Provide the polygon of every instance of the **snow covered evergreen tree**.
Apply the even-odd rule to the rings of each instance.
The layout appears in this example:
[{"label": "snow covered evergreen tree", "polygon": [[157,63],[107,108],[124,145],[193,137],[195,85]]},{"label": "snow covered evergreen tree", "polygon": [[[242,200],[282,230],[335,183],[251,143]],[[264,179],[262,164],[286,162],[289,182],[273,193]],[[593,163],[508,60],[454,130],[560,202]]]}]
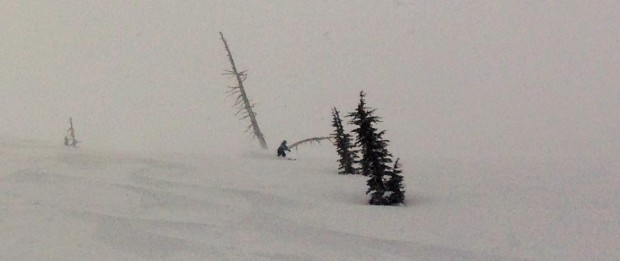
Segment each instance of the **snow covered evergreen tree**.
[{"label": "snow covered evergreen tree", "polygon": [[390,164],[392,162],[391,155],[387,149],[388,140],[383,139],[384,131],[379,131],[373,126],[380,122],[380,118],[374,115],[375,109],[366,108],[365,97],[363,90],[360,94],[360,102],[355,112],[351,113],[347,116],[352,118],[351,123],[358,127],[352,131],[357,134],[356,145],[360,150],[361,154],[361,158],[359,162],[361,166],[360,170],[362,174],[370,177],[366,184],[370,187],[367,192],[371,197],[369,203],[373,205],[395,205],[404,202],[404,190],[401,184],[402,180],[401,171],[397,161],[393,168]]},{"label": "snow covered evergreen tree", "polygon": [[[400,175],[402,171],[400,167],[399,159],[397,159],[394,164],[391,172],[387,173],[382,176],[382,181],[384,190],[382,191],[376,190],[370,191],[372,198],[370,203],[373,204],[373,199],[375,205],[393,205],[401,203],[404,201],[404,187],[402,184],[403,177]],[[378,195],[373,195],[375,193]]]},{"label": "snow covered evergreen tree", "polygon": [[332,125],[335,129],[332,135],[337,149],[337,152],[340,157],[338,161],[339,163],[339,174],[355,174],[356,172],[355,168],[353,165],[357,157],[355,151],[353,151],[351,135],[345,132],[338,110],[334,107],[332,110],[332,117],[333,115]]}]

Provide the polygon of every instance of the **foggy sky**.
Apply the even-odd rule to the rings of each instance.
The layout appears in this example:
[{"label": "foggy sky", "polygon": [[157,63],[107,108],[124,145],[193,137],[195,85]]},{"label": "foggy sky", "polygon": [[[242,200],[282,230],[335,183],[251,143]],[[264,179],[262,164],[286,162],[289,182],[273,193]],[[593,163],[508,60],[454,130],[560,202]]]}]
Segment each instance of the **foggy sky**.
[{"label": "foggy sky", "polygon": [[378,127],[386,130],[393,154],[413,153],[420,156],[525,155],[603,156],[620,155],[620,50],[620,1],[321,1],[213,1],[109,0],[5,1],[0,12],[0,91],[0,135],[61,143],[71,115],[83,147],[112,149],[178,152],[198,152],[217,149],[241,150],[259,145],[244,130],[247,123],[234,118],[233,98],[226,96],[226,87],[235,81],[221,74],[230,67],[218,32],[224,32],[239,68],[248,71],[247,91],[256,104],[257,119],[272,149],[283,139],[292,141],[331,133],[330,110],[334,105],[346,114],[356,107],[359,91],[366,90],[368,103],[384,121]]}]

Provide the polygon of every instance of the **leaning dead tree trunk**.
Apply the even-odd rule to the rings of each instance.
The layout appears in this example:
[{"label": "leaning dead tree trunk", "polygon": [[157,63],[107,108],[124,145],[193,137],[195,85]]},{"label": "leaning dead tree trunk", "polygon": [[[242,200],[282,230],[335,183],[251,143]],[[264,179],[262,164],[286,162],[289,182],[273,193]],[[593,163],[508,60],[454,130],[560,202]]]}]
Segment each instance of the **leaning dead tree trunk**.
[{"label": "leaning dead tree trunk", "polygon": [[234,60],[228,45],[222,33],[220,31],[221,40],[223,41],[229,60],[231,64],[232,70],[227,71],[226,75],[230,75],[237,79],[237,86],[228,87],[232,90],[228,91],[230,95],[237,95],[236,101],[234,106],[239,109],[234,116],[241,116],[241,119],[249,118],[251,123],[246,130],[252,129],[255,137],[259,140],[260,144],[263,149],[268,149],[264,136],[260,130],[256,118],[256,113],[253,112],[254,105],[250,103],[250,101],[247,96],[243,83],[247,77],[246,71],[239,72],[235,65]]},{"label": "leaning dead tree trunk", "polygon": [[319,143],[324,140],[330,140],[331,142],[331,137],[312,137],[314,138],[310,138],[298,141],[294,143],[289,146],[288,145],[289,149],[296,148],[300,145],[308,143],[312,143],[314,142]]}]

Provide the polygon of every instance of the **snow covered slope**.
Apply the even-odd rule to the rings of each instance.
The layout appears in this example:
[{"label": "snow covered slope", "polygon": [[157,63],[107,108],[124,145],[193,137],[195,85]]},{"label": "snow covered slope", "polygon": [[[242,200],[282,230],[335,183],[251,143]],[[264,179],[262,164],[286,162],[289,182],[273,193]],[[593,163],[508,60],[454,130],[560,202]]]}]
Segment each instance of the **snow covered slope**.
[{"label": "snow covered slope", "polygon": [[265,153],[185,155],[131,155],[127,153],[75,150],[29,141],[3,141],[0,146],[0,260],[585,260],[619,260],[620,221],[618,164],[611,160],[597,159],[487,159],[483,160],[427,159],[403,159],[408,205],[401,207],[367,206],[365,178],[358,176],[341,176],[336,174],[335,151],[328,145],[306,149],[311,153],[292,152],[298,161],[279,160]]}]

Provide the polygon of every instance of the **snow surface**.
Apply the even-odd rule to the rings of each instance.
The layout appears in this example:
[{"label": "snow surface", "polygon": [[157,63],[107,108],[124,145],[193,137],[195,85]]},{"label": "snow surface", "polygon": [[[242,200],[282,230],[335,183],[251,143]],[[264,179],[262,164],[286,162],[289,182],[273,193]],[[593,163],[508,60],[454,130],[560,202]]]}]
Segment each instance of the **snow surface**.
[{"label": "snow surface", "polygon": [[[111,1],[89,0],[59,0],[51,1],[7,1],[0,10],[0,244],[0,260],[510,260],[620,260],[620,188],[620,73],[620,1],[426,1],[404,0],[383,1],[163,0]],[[234,117],[234,97],[227,97],[226,90],[235,81],[221,74],[231,67],[218,33],[223,31],[239,69],[249,71],[245,87],[254,103],[259,123],[272,151],[284,138],[291,142],[331,133],[330,111],[335,106],[345,115],[356,107],[360,90],[368,93],[367,102],[383,120],[378,128],[386,131],[390,152],[402,161],[407,203],[404,207],[367,206],[365,177],[337,175],[336,151],[328,145],[304,147],[290,155],[297,161],[275,160],[272,152],[248,152],[258,144],[243,132],[249,122]],[[72,116],[80,149],[74,150],[60,147]]]},{"label": "snow surface", "polygon": [[0,260],[620,260],[620,222],[618,162],[613,159],[558,158],[438,159],[406,158],[402,160],[407,194],[406,206],[388,207],[367,205],[365,178],[360,176],[342,176],[337,174],[334,149],[329,145],[306,147],[292,154],[298,161],[281,160],[267,152],[154,155],[68,148],[36,141],[4,139],[0,143]]}]

